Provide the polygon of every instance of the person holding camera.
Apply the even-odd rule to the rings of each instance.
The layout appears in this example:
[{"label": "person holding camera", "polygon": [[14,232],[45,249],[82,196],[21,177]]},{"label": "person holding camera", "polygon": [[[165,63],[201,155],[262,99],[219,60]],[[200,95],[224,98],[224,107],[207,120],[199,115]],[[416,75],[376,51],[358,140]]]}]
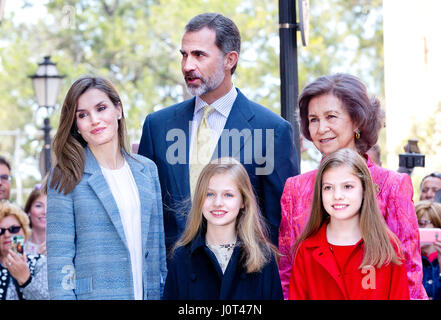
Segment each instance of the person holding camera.
[{"label": "person holding camera", "polygon": [[[431,244],[422,244],[421,246],[423,269],[423,284],[430,299],[437,300],[441,300],[441,272],[440,268],[441,262],[441,239],[440,239]],[[418,219],[419,228],[441,228],[441,204],[426,200],[418,202],[415,206],[416,212]]]},{"label": "person holding camera", "polygon": [[27,215],[23,212],[21,208],[7,201],[0,201],[0,300],[45,300],[49,299],[49,295],[47,283],[47,270],[46,257],[42,255],[25,255],[23,252],[23,245],[25,240],[30,237],[31,231]]},{"label": "person holding camera", "polygon": [[[407,271],[409,290],[411,299],[428,299],[422,283],[422,268],[418,229],[418,224],[412,199],[413,195],[413,190],[410,176],[380,167],[373,163],[366,153],[377,141],[379,131],[383,125],[383,113],[378,99],[374,97],[369,97],[365,86],[357,77],[347,74],[335,74],[320,77],[305,87],[299,98],[299,107],[302,133],[304,137],[312,142],[324,157],[333,152],[343,148],[352,148],[362,155],[365,159],[377,191],[376,198],[380,211],[388,226],[401,242]],[[288,298],[288,290],[294,255],[293,247],[308,221],[311,209],[314,183],[317,169],[288,179],[281,199],[282,217],[279,232],[279,249],[282,255],[279,264],[279,269],[285,298]]]}]

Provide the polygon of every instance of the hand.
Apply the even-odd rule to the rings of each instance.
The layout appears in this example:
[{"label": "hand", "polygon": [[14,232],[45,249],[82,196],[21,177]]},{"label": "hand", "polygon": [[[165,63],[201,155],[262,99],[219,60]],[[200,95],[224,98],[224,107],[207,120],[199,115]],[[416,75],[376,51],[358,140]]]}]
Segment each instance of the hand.
[{"label": "hand", "polygon": [[46,242],[47,241],[43,242],[40,246],[38,250],[38,253],[43,255],[47,255],[46,246]]},{"label": "hand", "polygon": [[30,275],[30,271],[27,262],[27,258],[24,254],[23,256],[16,253],[10,249],[4,261],[5,265],[12,277],[16,279],[20,286],[24,283],[29,279]]}]

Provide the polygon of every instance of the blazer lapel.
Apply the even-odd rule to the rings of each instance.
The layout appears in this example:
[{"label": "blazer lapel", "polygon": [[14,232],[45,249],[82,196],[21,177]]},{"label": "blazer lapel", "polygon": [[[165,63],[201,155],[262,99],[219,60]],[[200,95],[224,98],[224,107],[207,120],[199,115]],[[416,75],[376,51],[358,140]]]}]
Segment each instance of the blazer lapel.
[{"label": "blazer lapel", "polygon": [[128,249],[127,243],[119,211],[110,189],[102,173],[98,163],[89,148],[87,146],[85,157],[85,173],[91,174],[87,181],[92,190],[93,190],[105,209],[116,229],[120,237],[127,249]]},{"label": "blazer lapel", "polygon": [[153,204],[152,199],[149,195],[150,195],[153,188],[150,175],[146,172],[148,169],[140,163],[126,154],[125,155],[126,160],[130,167],[136,184],[138,189],[140,203],[141,215],[141,226],[142,242],[143,254],[147,253],[147,245],[148,233],[150,222],[150,218],[153,210],[152,205]]},{"label": "blazer lapel", "polygon": [[170,141],[165,141],[165,148],[166,158],[169,150],[174,150],[173,145],[179,143],[178,149],[182,147],[182,143],[185,142],[185,160],[183,163],[179,162],[175,164],[169,164],[167,158],[166,160],[175,182],[170,184],[176,186],[183,199],[188,197],[190,195],[189,174],[189,159],[190,137],[191,132],[190,130],[191,122],[193,118],[193,114],[195,102],[195,98],[187,100],[180,104],[176,110],[173,118],[169,119],[163,129],[169,131],[163,133],[165,138],[170,130],[176,130],[176,134],[180,134],[176,140]]},{"label": "blazer lapel", "polygon": [[[212,159],[229,156],[231,157],[240,158],[240,152],[249,141],[253,134],[253,128],[250,124],[250,120],[254,117],[254,113],[250,107],[249,100],[237,89],[238,93],[227,120],[213,155]],[[247,154],[252,154],[252,149],[247,152]],[[236,145],[235,141],[240,143]],[[252,148],[252,144],[248,147]]]}]

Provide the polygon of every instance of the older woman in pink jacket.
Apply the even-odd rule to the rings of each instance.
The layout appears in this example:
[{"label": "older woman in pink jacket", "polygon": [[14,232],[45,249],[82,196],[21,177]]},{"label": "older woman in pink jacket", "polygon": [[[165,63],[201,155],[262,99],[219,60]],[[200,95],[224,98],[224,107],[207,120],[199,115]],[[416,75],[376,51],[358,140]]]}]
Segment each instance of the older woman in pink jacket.
[{"label": "older woman in pink jacket", "polygon": [[[426,299],[427,295],[422,284],[422,270],[417,219],[412,199],[413,195],[412,183],[409,176],[379,167],[370,160],[366,153],[377,141],[378,133],[382,126],[384,113],[380,108],[380,102],[374,97],[370,98],[363,83],[356,77],[346,74],[334,74],[320,77],[310,84],[306,86],[299,99],[299,104],[302,134],[313,143],[324,156],[342,148],[353,148],[365,157],[374,182],[377,186],[377,201],[381,212],[388,226],[397,236],[401,242],[407,271],[410,297],[414,299]],[[279,264],[279,270],[285,298],[288,298],[288,290],[293,260],[293,247],[308,220],[311,207],[316,170],[287,179],[281,200],[282,216],[279,232],[279,249],[282,255]]]}]

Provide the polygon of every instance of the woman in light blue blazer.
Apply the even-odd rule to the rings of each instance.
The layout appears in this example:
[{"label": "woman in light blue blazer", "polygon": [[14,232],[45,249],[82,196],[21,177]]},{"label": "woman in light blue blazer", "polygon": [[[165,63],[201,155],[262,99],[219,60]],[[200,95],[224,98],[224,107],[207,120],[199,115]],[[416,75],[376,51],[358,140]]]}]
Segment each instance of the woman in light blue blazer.
[{"label": "woman in light blue blazer", "polygon": [[142,156],[128,153],[126,145],[126,131],[122,104],[118,94],[112,84],[105,78],[86,76],[75,81],[69,90],[63,104],[58,129],[53,142],[56,161],[47,183],[47,238],[48,282],[51,299],[161,299],[166,274],[166,264],[161,194],[156,165]]}]

